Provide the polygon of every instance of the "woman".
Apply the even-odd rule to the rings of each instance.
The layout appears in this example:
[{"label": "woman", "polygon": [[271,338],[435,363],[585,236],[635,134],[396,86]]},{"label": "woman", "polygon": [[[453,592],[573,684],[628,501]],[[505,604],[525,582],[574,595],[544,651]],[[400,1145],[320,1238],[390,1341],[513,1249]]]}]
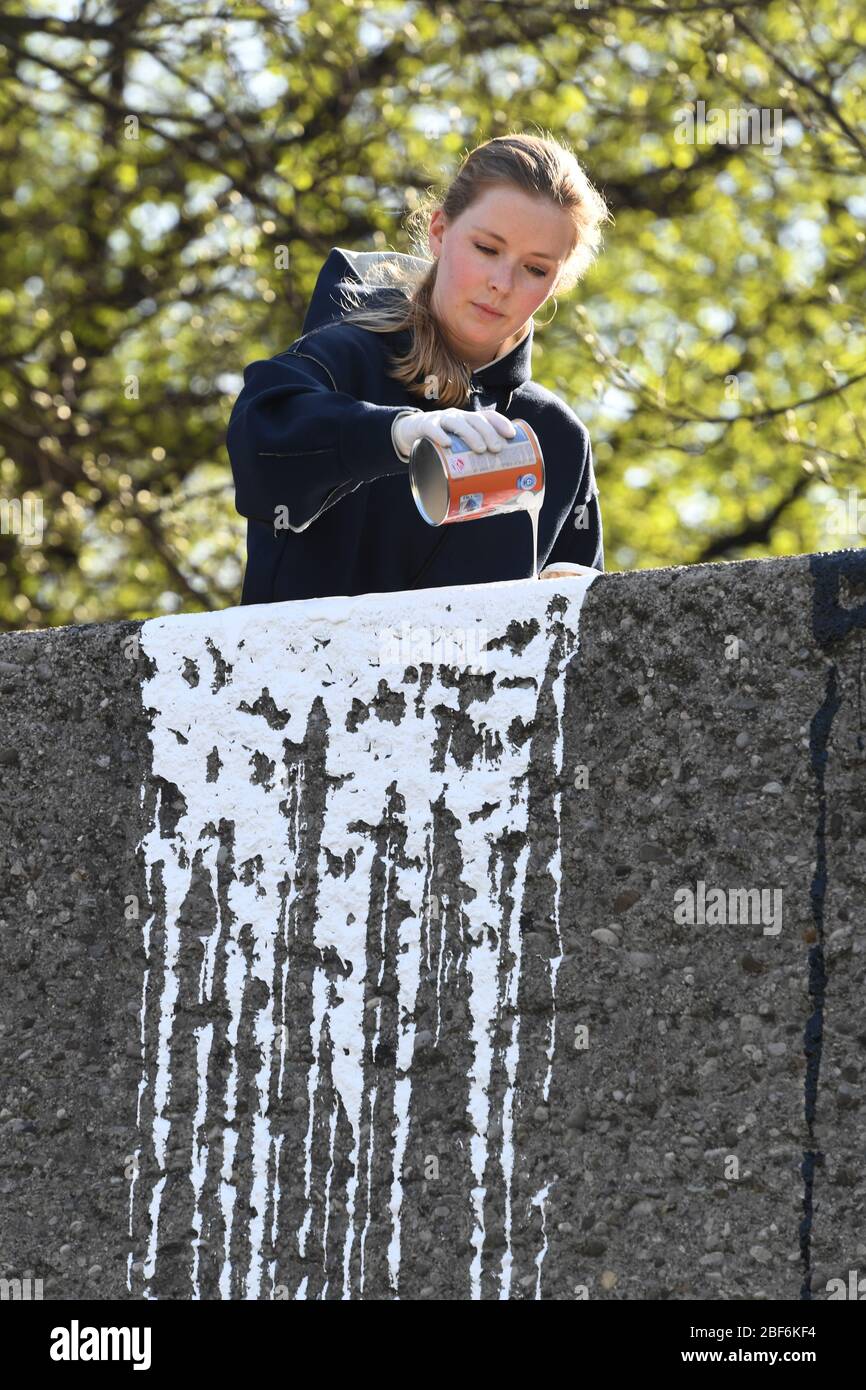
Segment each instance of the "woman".
[{"label": "woman", "polygon": [[514,431],[511,419],[526,419],[536,432],[545,458],[546,484],[538,535],[538,568],[563,561],[604,569],[602,525],[588,431],[568,404],[530,378],[534,315],[555,292],[572,289],[597,254],[608,209],[571,152],[557,141],[521,133],[489,140],[469,153],[440,203],[425,204],[409,220],[419,222],[433,260],[392,253],[353,253],[334,248],[320,274],[300,338],[278,356],[248,365],[226,436],[240,514],[248,518],[248,554],[242,604],[529,578],[533,574],[531,522],[523,510],[433,528],[423,520],[411,495],[407,469],[411,446],[423,436],[447,445],[455,434],[470,448],[499,450]]}]

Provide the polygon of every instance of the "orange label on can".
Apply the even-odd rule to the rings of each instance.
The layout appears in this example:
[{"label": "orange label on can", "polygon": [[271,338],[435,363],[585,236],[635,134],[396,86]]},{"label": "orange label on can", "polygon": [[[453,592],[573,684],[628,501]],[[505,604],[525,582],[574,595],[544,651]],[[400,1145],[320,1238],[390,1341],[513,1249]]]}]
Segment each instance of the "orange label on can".
[{"label": "orange label on can", "polygon": [[536,436],[526,422],[514,420],[516,435],[497,452],[469,450],[461,440],[451,448],[441,450],[448,476],[449,504],[444,521],[448,523],[515,509],[527,507],[530,497],[544,491],[544,473],[543,460]]}]

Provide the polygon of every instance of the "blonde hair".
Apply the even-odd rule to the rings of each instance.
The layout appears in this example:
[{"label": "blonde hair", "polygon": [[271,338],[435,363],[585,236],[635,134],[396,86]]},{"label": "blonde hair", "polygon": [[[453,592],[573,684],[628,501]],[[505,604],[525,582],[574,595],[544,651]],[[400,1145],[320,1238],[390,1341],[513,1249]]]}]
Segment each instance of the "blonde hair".
[{"label": "blonde hair", "polygon": [[468,154],[441,200],[431,190],[407,220],[407,228],[423,266],[384,258],[364,275],[363,288],[389,288],[396,292],[374,305],[361,303],[361,289],[348,285],[343,288],[351,306],[341,319],[380,334],[411,329],[411,347],[401,356],[392,354],[388,376],[402,383],[410,395],[427,400],[429,379],[435,379],[440,407],[464,406],[469,397],[470,371],[446,344],[430,305],[439,262],[429,258],[428,230],[434,210],[440,206],[450,224],[491,187],[510,185],[535,197],[546,198],[571,214],[574,230],[571,247],[556,281],[556,288],[566,292],[573,288],[596,258],[602,242],[601,226],[612,218],[603,196],[595,189],[570,148],[554,138],[514,132],[485,141]]}]

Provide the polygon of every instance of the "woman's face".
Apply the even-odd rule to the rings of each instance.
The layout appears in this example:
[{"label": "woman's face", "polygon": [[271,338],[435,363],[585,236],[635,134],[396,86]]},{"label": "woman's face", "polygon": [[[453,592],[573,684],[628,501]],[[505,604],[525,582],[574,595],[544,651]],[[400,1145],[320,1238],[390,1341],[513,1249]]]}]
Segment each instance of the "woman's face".
[{"label": "woman's face", "polygon": [[[559,271],[571,249],[573,226],[571,215],[547,199],[533,197],[512,187],[489,188],[449,226],[440,207],[432,216],[429,231],[430,251],[439,261],[431,305],[443,333],[456,355],[472,369],[494,359],[509,339],[518,342],[530,318],[552,294]],[[497,317],[478,306],[489,306],[500,311]]]}]

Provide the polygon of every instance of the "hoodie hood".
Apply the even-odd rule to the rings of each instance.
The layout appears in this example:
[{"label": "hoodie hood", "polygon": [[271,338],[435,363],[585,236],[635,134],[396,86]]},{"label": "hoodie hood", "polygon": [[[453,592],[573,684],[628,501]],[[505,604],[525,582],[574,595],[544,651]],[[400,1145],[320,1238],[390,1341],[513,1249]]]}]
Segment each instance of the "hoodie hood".
[{"label": "hoodie hood", "polygon": [[[384,261],[394,261],[420,270],[426,268],[429,263],[418,257],[394,251],[358,252],[336,246],[330,252],[319,274],[302,327],[302,335],[329,323],[338,321],[349,305],[341,296],[341,286],[351,284],[355,292],[362,285],[361,297],[373,298],[384,290],[389,293],[389,287],[377,283],[366,285],[364,279],[365,271]],[[534,321],[530,320],[529,330],[524,339],[507,353],[473,372],[472,379],[485,386],[504,387],[513,390],[531,378],[531,357],[534,334]],[[409,337],[407,329],[394,338]]]}]

